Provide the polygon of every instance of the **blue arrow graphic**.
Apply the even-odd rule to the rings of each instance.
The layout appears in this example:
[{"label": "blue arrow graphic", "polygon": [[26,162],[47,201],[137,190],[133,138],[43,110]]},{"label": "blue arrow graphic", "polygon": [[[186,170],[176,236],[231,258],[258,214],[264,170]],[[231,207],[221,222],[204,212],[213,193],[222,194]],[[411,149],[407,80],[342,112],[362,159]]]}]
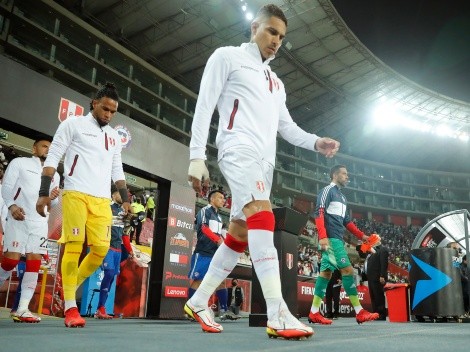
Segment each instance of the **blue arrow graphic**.
[{"label": "blue arrow graphic", "polygon": [[416,264],[428,275],[430,279],[426,280],[418,280],[414,294],[413,303],[412,310],[422,301],[434,293],[438,291],[449,284],[452,280],[449,276],[432,266],[426,263],[412,255],[412,257]]}]

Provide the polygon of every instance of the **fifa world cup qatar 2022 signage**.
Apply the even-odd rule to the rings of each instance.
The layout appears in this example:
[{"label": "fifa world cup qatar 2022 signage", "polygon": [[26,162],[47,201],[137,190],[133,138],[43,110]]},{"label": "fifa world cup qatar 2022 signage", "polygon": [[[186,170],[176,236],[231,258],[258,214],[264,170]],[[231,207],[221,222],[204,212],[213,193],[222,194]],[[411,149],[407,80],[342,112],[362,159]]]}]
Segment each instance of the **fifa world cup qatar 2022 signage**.
[{"label": "fifa world cup qatar 2022 signage", "polygon": [[161,318],[172,318],[183,317],[183,306],[187,299],[189,283],[188,274],[190,267],[190,261],[194,242],[195,196],[193,189],[174,184],[171,186],[166,239],[164,270],[162,282],[162,301],[160,315]]}]

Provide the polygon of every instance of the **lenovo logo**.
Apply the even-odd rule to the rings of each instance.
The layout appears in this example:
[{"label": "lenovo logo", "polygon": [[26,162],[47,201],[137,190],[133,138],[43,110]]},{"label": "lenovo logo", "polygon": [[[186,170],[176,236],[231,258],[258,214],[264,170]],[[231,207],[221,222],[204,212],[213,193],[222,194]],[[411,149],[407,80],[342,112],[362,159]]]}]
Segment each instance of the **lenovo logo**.
[{"label": "lenovo logo", "polygon": [[184,287],[167,286],[165,287],[165,291],[164,293],[165,297],[178,298],[187,298],[188,288]]}]

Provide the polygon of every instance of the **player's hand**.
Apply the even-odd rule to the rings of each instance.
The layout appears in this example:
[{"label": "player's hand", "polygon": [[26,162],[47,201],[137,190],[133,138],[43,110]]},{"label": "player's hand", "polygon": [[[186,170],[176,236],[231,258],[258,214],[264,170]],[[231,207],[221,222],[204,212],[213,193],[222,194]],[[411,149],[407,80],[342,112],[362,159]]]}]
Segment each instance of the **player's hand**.
[{"label": "player's hand", "polygon": [[15,204],[14,204],[10,206],[9,210],[14,219],[18,221],[22,221],[25,220],[25,215],[26,215],[23,208],[20,207]]},{"label": "player's hand", "polygon": [[322,154],[329,158],[333,157],[339,149],[341,143],[333,139],[326,137],[322,137],[317,140],[315,144],[315,150],[316,150]]},{"label": "player's hand", "polygon": [[60,192],[59,187],[56,187],[51,190],[49,198],[52,200],[56,199],[59,196]]},{"label": "player's hand", "polygon": [[131,205],[129,202],[124,202],[123,204],[122,202],[121,208],[122,208],[124,212],[123,216],[126,216],[128,214],[132,214],[133,212]]},{"label": "player's hand", "polygon": [[364,242],[367,242],[369,240],[369,236],[368,236],[364,234],[362,238],[363,243]]},{"label": "player's hand", "polygon": [[46,210],[49,209],[51,205],[51,201],[50,197],[42,196],[44,197],[39,197],[37,202],[36,205],[36,209],[39,214],[44,217],[46,217]]},{"label": "player's hand", "polygon": [[320,249],[323,251],[328,251],[328,250],[330,246],[328,238],[322,238],[324,239],[320,239],[319,242]]},{"label": "player's hand", "polygon": [[209,172],[207,168],[204,160],[200,159],[192,159],[190,163],[188,171],[188,182],[197,193],[202,193],[202,185],[209,186]]}]

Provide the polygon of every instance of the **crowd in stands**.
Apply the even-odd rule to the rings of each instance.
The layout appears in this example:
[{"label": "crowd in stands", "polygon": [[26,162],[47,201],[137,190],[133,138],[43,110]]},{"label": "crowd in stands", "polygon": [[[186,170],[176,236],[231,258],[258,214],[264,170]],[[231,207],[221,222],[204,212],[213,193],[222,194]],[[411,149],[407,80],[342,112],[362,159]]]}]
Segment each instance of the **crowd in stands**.
[{"label": "crowd in stands", "polygon": [[382,244],[388,247],[389,251],[389,261],[403,269],[408,270],[409,260],[409,252],[411,249],[412,243],[419,232],[421,228],[414,226],[402,226],[377,222],[372,220],[365,219],[361,219],[356,221],[359,228],[363,229],[368,234],[376,233],[379,234],[382,240]]}]

